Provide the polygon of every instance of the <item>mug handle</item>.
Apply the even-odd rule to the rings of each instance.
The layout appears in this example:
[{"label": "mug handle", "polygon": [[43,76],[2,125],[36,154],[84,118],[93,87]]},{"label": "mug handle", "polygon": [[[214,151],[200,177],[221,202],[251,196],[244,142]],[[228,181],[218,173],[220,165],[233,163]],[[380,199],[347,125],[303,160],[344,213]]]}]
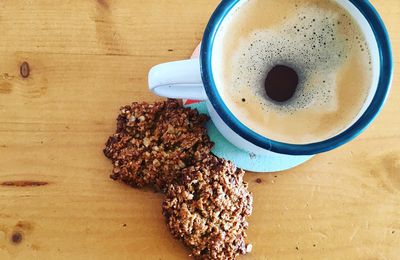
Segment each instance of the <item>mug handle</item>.
[{"label": "mug handle", "polygon": [[149,72],[148,78],[149,88],[152,92],[159,96],[170,98],[177,98],[197,100],[208,100],[201,77],[200,61],[197,57],[196,59],[185,60],[166,63],[154,66]]}]

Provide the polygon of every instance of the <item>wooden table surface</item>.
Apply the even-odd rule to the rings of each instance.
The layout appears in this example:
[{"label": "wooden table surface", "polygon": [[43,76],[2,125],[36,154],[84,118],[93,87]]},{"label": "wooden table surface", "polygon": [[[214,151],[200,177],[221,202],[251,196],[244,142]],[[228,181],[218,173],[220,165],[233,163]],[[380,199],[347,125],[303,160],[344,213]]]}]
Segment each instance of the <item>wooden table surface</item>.
[{"label": "wooden table surface", "polygon": [[[115,120],[119,107],[132,101],[153,101],[159,99],[147,90],[147,72],[151,66],[159,63],[188,57],[201,38],[204,26],[219,0],[84,0],[80,1],[20,0],[0,0],[0,259],[16,258],[21,259],[187,259],[188,251],[168,233],[161,212],[162,195],[133,189],[108,179],[112,164],[101,154],[106,138],[115,130]],[[373,125],[355,141],[337,150],[317,156],[306,164],[289,171],[275,174],[261,174],[247,173],[246,178],[255,197],[254,212],[250,219],[249,240],[254,246],[253,253],[241,259],[400,259],[400,97],[399,93],[400,65],[400,0],[372,0],[388,26],[393,43],[396,66],[392,92],[387,104]],[[20,66],[26,61],[30,70],[25,66],[21,75]],[[263,179],[261,184],[255,183],[257,178]]]}]

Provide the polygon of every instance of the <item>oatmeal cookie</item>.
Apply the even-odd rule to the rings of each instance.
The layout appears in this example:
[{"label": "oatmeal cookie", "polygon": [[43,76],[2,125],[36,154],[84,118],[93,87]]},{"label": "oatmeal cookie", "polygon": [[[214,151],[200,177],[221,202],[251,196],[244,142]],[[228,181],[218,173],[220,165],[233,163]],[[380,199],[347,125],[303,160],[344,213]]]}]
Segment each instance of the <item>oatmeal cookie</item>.
[{"label": "oatmeal cookie", "polygon": [[252,213],[252,195],[248,190],[248,184],[243,181],[244,172],[228,161],[210,155],[194,165],[183,169],[178,183],[169,185],[162,207],[167,224],[173,236],[183,241],[192,251],[192,255],[198,259],[234,259],[240,254],[245,254],[251,251],[252,245],[245,242],[247,225],[246,217]]},{"label": "oatmeal cookie", "polygon": [[183,107],[177,100],[169,100],[152,104],[144,103],[136,103],[121,108],[117,121],[117,129],[115,134],[108,139],[104,152],[105,156],[112,160],[114,168],[110,178],[122,181],[134,187],[152,186],[159,190],[164,191],[168,184],[172,183],[185,167],[192,165],[209,154],[213,144],[209,139],[206,132],[205,124],[208,119],[206,115],[199,114],[197,110]]}]

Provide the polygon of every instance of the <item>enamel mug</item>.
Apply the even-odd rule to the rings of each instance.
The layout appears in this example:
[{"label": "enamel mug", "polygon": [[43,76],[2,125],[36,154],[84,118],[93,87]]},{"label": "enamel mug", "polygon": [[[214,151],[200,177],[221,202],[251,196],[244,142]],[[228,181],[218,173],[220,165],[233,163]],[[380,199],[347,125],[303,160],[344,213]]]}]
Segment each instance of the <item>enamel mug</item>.
[{"label": "enamel mug", "polygon": [[336,0],[339,4],[349,12],[358,23],[365,36],[372,55],[373,70],[376,74],[369,97],[354,123],[332,138],[319,142],[304,144],[291,144],[272,140],[253,131],[237,119],[226,105],[218,92],[214,79],[212,60],[216,35],[227,14],[237,5],[241,4],[244,0],[223,0],[213,14],[205,30],[200,52],[200,59],[177,61],[158,65],[152,68],[149,73],[149,88],[155,94],[163,97],[202,100],[206,102],[211,119],[219,131],[229,142],[242,149],[255,154],[265,155],[273,153],[296,156],[313,155],[334,149],[352,140],[365,130],[378,114],[387,98],[392,80],[393,68],[392,52],[389,37],[384,24],[379,15],[368,0]]}]

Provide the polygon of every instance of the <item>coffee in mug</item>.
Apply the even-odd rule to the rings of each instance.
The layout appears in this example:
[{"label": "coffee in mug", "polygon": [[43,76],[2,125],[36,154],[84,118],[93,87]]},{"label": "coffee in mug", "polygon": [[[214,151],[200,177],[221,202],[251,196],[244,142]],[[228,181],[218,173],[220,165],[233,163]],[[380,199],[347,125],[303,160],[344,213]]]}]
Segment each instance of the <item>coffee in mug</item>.
[{"label": "coffee in mug", "polygon": [[218,31],[213,49],[212,65],[215,82],[222,99],[238,120],[257,133],[276,141],[294,144],[305,144],[319,142],[333,137],[351,125],[362,111],[370,92],[374,76],[370,51],[364,35],[359,26],[346,9],[333,0],[247,0],[237,4],[227,16]]}]

